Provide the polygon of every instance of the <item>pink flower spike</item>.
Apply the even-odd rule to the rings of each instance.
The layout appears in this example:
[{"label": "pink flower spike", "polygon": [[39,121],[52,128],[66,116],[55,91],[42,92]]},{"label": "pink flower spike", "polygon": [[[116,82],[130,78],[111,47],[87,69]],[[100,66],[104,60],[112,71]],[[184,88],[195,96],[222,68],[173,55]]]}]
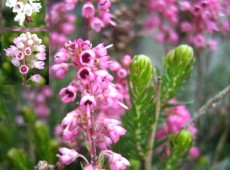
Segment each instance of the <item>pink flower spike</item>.
[{"label": "pink flower spike", "polygon": [[15,58],[18,60],[22,60],[24,57],[24,55],[22,51],[19,50],[15,52]]},{"label": "pink flower spike", "polygon": [[57,63],[61,63],[66,62],[69,58],[67,53],[63,51],[61,51],[57,53],[54,57],[54,61]]},{"label": "pink flower spike", "polygon": [[95,11],[94,5],[90,2],[88,2],[84,4],[82,8],[82,16],[86,18],[90,18],[94,17]]},{"label": "pink flower spike", "polygon": [[64,155],[59,156],[60,161],[64,164],[67,165],[68,165],[73,162],[79,157],[79,153],[74,150],[75,149],[70,149],[62,147],[58,150]]},{"label": "pink flower spike", "polygon": [[42,80],[42,76],[38,74],[36,74],[32,76],[31,77],[30,79],[34,82],[38,83]]},{"label": "pink flower spike", "polygon": [[74,87],[70,85],[69,86],[60,90],[59,94],[62,98],[61,99],[62,102],[66,104],[72,102],[76,99],[77,89]]},{"label": "pink flower spike", "polygon": [[60,63],[62,64],[56,64],[51,67],[51,69],[53,72],[56,78],[61,79],[63,79],[67,73],[69,69],[69,64],[65,63]]},{"label": "pink flower spike", "polygon": [[26,65],[22,65],[19,69],[20,73],[23,74],[27,74],[29,70],[29,69]]},{"label": "pink flower spike", "polygon": [[27,56],[31,55],[32,51],[31,51],[30,47],[27,47],[26,49],[25,47],[24,54]]},{"label": "pink flower spike", "polygon": [[90,50],[86,50],[82,52],[81,51],[80,57],[80,61],[82,65],[93,65],[95,60],[95,55],[94,51]]}]

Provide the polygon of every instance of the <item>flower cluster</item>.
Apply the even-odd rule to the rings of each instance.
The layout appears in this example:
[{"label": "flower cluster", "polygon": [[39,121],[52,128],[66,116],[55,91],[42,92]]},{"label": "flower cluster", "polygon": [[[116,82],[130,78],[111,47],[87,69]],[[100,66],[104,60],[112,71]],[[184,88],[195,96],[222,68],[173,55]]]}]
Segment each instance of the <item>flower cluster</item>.
[{"label": "flower cluster", "polygon": [[64,2],[58,2],[60,3],[55,3],[51,8],[49,13],[47,15],[46,20],[47,28],[48,26],[49,30],[53,30],[50,33],[50,39],[51,47],[58,46],[56,47],[63,46],[66,41],[67,43],[67,36],[74,32],[75,29],[74,24],[76,17],[75,15],[68,13],[70,12],[74,9]]},{"label": "flower cluster", "polygon": [[[130,163],[124,158],[122,156],[111,151],[107,151],[112,143],[117,143],[121,136],[125,134],[126,130],[120,126],[121,122],[115,119],[103,117],[102,119],[97,115],[107,112],[108,110],[114,114],[121,110],[128,109],[127,106],[122,103],[125,96],[120,92],[120,88],[113,83],[114,77],[106,70],[113,67],[107,53],[107,49],[112,46],[104,46],[104,44],[100,44],[95,47],[87,40],[78,39],[73,42],[69,41],[54,57],[55,63],[51,68],[56,78],[60,79],[64,79],[70,67],[74,67],[76,70],[76,76],[72,82],[66,87],[60,90],[59,94],[61,97],[61,101],[66,104],[75,101],[78,93],[79,93],[81,97],[80,102],[76,109],[68,113],[62,121],[61,125],[66,128],[63,131],[63,140],[66,141],[74,142],[79,135],[82,134],[89,144],[89,152],[91,156],[92,165],[88,165],[88,161],[85,169],[91,167],[100,169],[102,167],[99,163],[100,157],[103,155],[108,157],[111,168],[115,170],[125,169],[126,166],[130,166]],[[79,156],[74,149],[69,152],[62,152],[63,149],[59,151],[63,154],[59,159],[65,164],[70,164]],[[126,71],[121,71],[121,77],[127,75]],[[102,150],[98,156],[98,150]]]},{"label": "flower cluster", "polygon": [[148,11],[151,15],[145,20],[144,24],[144,28],[148,30],[154,30],[156,40],[161,43],[165,43],[167,42],[176,44],[179,40],[183,40],[185,37],[185,40],[193,45],[197,48],[206,48],[211,51],[215,50],[217,43],[216,39],[210,38],[215,32],[221,32],[225,33],[230,31],[230,23],[228,22],[229,12],[230,7],[228,0],[221,1],[217,0],[196,0],[192,2],[188,1],[189,0],[181,1],[178,6],[178,2],[174,0],[149,0]]},{"label": "flower cluster", "polygon": [[36,2],[38,0],[29,0],[25,1],[13,0],[7,0],[6,2],[6,6],[12,8],[13,8],[13,12],[18,14],[14,17],[14,21],[19,22],[19,25],[22,26],[25,20],[27,22],[32,22],[32,17],[31,17],[34,12],[39,12],[42,7],[41,4]]},{"label": "flower cluster", "polygon": [[[38,38],[39,37],[35,34],[31,34],[30,32],[25,32],[27,33],[23,33],[18,37],[14,38],[13,43],[16,45],[11,45],[9,48],[5,49],[6,55],[12,57],[11,62],[14,66],[19,67],[19,69],[20,73],[24,76],[25,80],[24,79],[23,84],[27,84],[25,83],[27,82],[26,77],[29,71],[29,69],[34,69],[32,68],[39,69],[44,69],[45,64],[44,60],[46,60],[46,55],[45,51],[46,49],[45,45],[42,44],[42,39]],[[42,79],[41,75],[37,74],[36,74],[32,76],[29,80],[36,82],[40,82]]]},{"label": "flower cluster", "polygon": [[[90,0],[83,4],[82,9],[82,16],[87,19],[87,25],[88,23],[90,27],[97,32],[100,32],[102,28],[103,28],[108,25],[115,25],[115,23],[113,20],[113,16],[110,11],[111,5],[111,1],[109,0],[100,0],[92,1],[94,0]],[[74,5],[75,7],[78,1],[79,0],[65,0],[65,3],[68,4],[69,8],[73,8]]]},{"label": "flower cluster", "polygon": [[[185,106],[181,105],[180,106],[176,106],[169,109],[166,109],[165,112],[167,116],[166,123],[165,123],[158,129],[156,133],[156,137],[159,139],[161,139],[171,134],[177,134],[183,127],[191,118],[191,116],[189,112]],[[192,147],[189,152],[189,155],[192,157],[198,157],[199,155],[199,149],[196,147]],[[193,139],[195,139],[196,138],[197,130],[193,123],[188,129],[191,133],[193,135]],[[169,102],[172,104],[176,104],[179,102],[175,99],[173,99]],[[170,153],[169,149],[168,152]]]},{"label": "flower cluster", "polygon": [[174,29],[178,23],[178,12],[177,1],[173,0],[148,0],[149,4],[147,8],[147,12],[150,14],[144,23],[144,28],[147,30],[153,29],[156,41],[160,43],[164,43],[167,42],[175,44],[178,42],[179,38],[177,33],[175,29]]},{"label": "flower cluster", "polygon": [[[95,9],[95,7],[91,0],[90,0],[83,5],[82,10],[82,16],[87,19],[89,20],[90,27],[97,32],[98,32],[104,27],[109,24],[114,26],[115,24],[116,23],[112,20],[113,16],[110,12],[111,4],[110,0],[98,0],[97,3],[97,9]],[[96,17],[96,13],[98,14]]]}]

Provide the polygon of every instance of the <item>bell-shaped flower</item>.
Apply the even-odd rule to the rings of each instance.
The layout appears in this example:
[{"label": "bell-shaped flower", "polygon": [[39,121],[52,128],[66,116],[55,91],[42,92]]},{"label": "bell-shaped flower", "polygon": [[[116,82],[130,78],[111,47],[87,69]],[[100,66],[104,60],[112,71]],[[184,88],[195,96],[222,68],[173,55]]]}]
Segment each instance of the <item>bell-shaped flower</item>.
[{"label": "bell-shaped flower", "polygon": [[66,104],[72,102],[76,99],[77,91],[77,90],[74,86],[68,85],[70,86],[61,89],[59,93],[59,94],[62,98],[61,99],[62,102]]},{"label": "bell-shaped flower", "polygon": [[67,165],[75,161],[75,158],[76,160],[79,156],[79,153],[74,150],[75,149],[70,149],[63,147],[62,146],[59,150],[62,154],[63,155],[59,156],[60,161],[64,164]]}]

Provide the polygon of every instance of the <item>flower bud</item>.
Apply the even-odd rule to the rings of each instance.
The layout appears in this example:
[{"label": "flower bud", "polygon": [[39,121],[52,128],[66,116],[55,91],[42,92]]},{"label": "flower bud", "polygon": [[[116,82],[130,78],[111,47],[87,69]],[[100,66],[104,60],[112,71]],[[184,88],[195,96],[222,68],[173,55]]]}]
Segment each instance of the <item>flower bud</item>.
[{"label": "flower bud", "polygon": [[192,135],[190,131],[186,129],[182,129],[181,131],[172,137],[170,142],[170,146],[172,150],[177,151],[181,153],[184,153],[188,151],[191,147],[191,146],[193,139]]}]

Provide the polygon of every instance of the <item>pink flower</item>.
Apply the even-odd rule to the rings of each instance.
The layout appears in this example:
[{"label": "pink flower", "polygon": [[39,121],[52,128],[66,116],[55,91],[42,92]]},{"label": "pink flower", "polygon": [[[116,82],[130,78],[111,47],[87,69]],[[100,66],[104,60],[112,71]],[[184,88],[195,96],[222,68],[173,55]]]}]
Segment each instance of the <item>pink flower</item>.
[{"label": "pink flower", "polygon": [[31,47],[27,47],[26,49],[25,47],[24,53],[26,56],[30,56],[32,52],[30,48]]},{"label": "pink flower", "polygon": [[82,52],[81,51],[80,57],[80,61],[82,65],[86,65],[89,66],[94,64],[95,60],[95,53],[91,50],[86,50]]},{"label": "pink flower", "polygon": [[27,74],[29,70],[29,68],[25,65],[21,65],[19,69],[20,73],[23,74]]},{"label": "pink flower", "polygon": [[90,20],[90,24],[91,28],[97,32],[100,32],[103,27],[104,27],[104,23],[100,18],[96,17],[95,17]]},{"label": "pink flower", "polygon": [[66,62],[69,58],[67,53],[63,51],[61,51],[57,53],[54,57],[54,61],[57,63],[61,63]]},{"label": "pink flower", "polygon": [[24,57],[24,55],[22,51],[18,50],[15,52],[15,58],[18,60],[22,60]]},{"label": "pink flower", "polygon": [[40,69],[44,69],[45,63],[44,61],[40,61],[32,60],[31,63],[31,67],[34,68]]},{"label": "pink flower", "polygon": [[193,159],[194,157],[194,159],[199,157],[200,153],[200,149],[196,147],[192,147],[189,152],[189,154]]},{"label": "pink flower", "polygon": [[90,18],[94,17],[95,11],[94,5],[90,2],[88,2],[84,4],[82,8],[82,16],[86,18]]},{"label": "pink flower", "polygon": [[46,54],[47,53],[41,52],[39,54],[38,52],[35,56],[36,59],[39,60],[46,60],[46,56],[45,58]]},{"label": "pink flower", "polygon": [[109,158],[109,163],[111,170],[125,170],[127,166],[131,166],[130,162],[125,158],[123,157],[119,154],[112,152],[112,153]]},{"label": "pink flower", "polygon": [[79,156],[78,151],[77,153],[74,149],[70,149],[62,147],[58,150],[64,155],[59,156],[60,161],[64,164],[67,165],[75,161],[75,158],[76,160]]},{"label": "pink flower", "polygon": [[199,34],[197,35],[193,38],[193,42],[196,47],[200,48],[205,46],[205,40],[203,36],[204,35]]},{"label": "pink flower", "polygon": [[79,70],[77,74],[77,78],[82,82],[83,85],[89,84],[88,83],[96,78],[95,77],[94,75],[89,68],[85,67],[83,67],[80,69]]},{"label": "pink flower", "polygon": [[46,46],[44,45],[38,45],[36,48],[37,51],[40,52],[45,52],[46,50]]},{"label": "pink flower", "polygon": [[112,140],[108,137],[103,134],[101,134],[97,136],[96,141],[97,145],[101,150],[105,150],[109,148],[112,143]]},{"label": "pink flower", "polygon": [[61,79],[63,79],[68,71],[69,69],[69,64],[65,63],[60,63],[62,64],[56,64],[52,66],[51,65],[51,70],[52,70],[56,78]]},{"label": "pink flower", "polygon": [[104,119],[103,123],[105,127],[108,131],[110,136],[114,143],[115,143],[119,140],[120,136],[123,136],[126,132],[127,131],[123,128],[117,125],[119,125],[122,123],[114,119]]},{"label": "pink flower", "polygon": [[62,102],[66,104],[67,103],[72,102],[76,99],[77,89],[74,87],[70,85],[68,87],[61,89],[61,92],[60,90],[59,94],[62,98],[61,99]]},{"label": "pink flower", "polygon": [[94,96],[92,96],[88,94],[84,95],[81,99],[80,104],[80,106],[82,106],[86,111],[88,107],[89,108],[91,112],[94,108],[95,108],[97,104],[96,103]]},{"label": "pink flower", "polygon": [[30,78],[33,82],[37,82],[38,83],[42,80],[42,76],[40,74],[36,74],[30,77]]}]

